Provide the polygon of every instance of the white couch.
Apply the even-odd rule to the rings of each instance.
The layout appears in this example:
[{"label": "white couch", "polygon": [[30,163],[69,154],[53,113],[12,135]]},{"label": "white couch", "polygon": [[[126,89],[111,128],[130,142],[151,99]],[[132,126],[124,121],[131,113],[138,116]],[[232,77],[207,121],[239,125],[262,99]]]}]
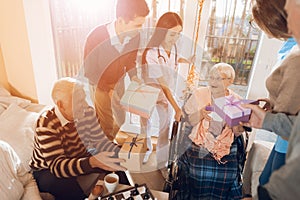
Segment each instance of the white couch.
[{"label": "white couch", "polygon": [[[46,107],[43,105],[31,103],[29,100],[13,96],[0,85],[0,160],[0,169],[1,173],[0,186],[0,194],[1,200],[40,200],[42,199],[35,181],[30,171],[29,162],[33,148],[33,141],[35,125],[40,112]],[[47,199],[50,195],[42,195]]]}]

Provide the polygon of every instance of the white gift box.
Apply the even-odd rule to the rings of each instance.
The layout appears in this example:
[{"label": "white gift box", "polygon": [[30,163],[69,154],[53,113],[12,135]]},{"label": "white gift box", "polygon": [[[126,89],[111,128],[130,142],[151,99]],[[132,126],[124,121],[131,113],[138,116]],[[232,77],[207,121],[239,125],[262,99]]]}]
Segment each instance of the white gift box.
[{"label": "white gift box", "polygon": [[126,111],[136,114],[145,118],[150,118],[152,112],[157,101],[159,93],[160,93],[160,89],[150,86],[143,84],[138,84],[137,82],[133,81],[132,81],[128,87],[120,101],[120,103]]}]

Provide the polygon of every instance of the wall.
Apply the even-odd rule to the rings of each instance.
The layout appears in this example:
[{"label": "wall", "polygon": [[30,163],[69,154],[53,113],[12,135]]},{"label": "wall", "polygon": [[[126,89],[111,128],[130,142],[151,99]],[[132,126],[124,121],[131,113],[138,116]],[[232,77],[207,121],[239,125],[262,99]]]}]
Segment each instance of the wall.
[{"label": "wall", "polygon": [[[193,46],[195,45],[193,41],[194,41],[196,37],[195,34],[195,26],[197,26],[198,2],[199,1],[186,1],[186,5],[185,9],[186,8],[184,19],[185,20],[183,26],[184,33],[184,37],[188,38],[188,44],[185,43],[185,44],[184,48],[189,49],[188,52],[191,56],[195,53],[193,51],[195,47]],[[210,14],[211,0],[205,0],[203,4],[202,13],[200,19],[200,23],[198,39],[198,43],[196,49],[196,63],[199,65],[201,62],[203,51],[205,39],[205,35],[207,31],[208,21]],[[190,46],[190,42],[192,42],[192,46]]]},{"label": "wall", "polygon": [[46,104],[50,104],[51,102],[50,93],[52,84],[56,78],[56,72],[54,52],[48,0],[27,0],[23,2],[22,0],[1,0],[0,5],[0,38],[3,57],[3,61],[8,81],[17,96],[23,96],[30,99],[35,102]]},{"label": "wall", "polygon": [[249,86],[248,91],[247,98],[252,99],[264,98],[268,97],[268,93],[265,85],[265,81],[271,72],[274,65],[276,64],[277,60],[277,53],[281,46],[283,42],[279,40],[275,39],[270,39],[264,34],[262,34],[262,37],[260,41],[259,48],[257,49],[257,53],[254,61],[251,78],[249,82]]},{"label": "wall", "polygon": [[4,86],[6,89],[10,90],[9,87],[8,81],[7,78],[6,70],[4,65],[4,61],[3,59],[1,45],[0,48],[0,85]]},{"label": "wall", "polygon": [[0,37],[3,59],[8,81],[12,88],[15,92],[19,92],[24,95],[28,96],[31,100],[37,101],[37,97],[33,71],[31,57],[29,49],[29,44],[25,20],[24,16],[24,12],[22,0],[15,0],[5,1],[5,5],[2,0],[0,8]]},{"label": "wall", "polygon": [[51,92],[53,84],[57,78],[56,64],[55,57],[53,40],[51,24],[49,2],[48,0],[25,0],[24,3],[24,7],[26,22],[28,33],[28,38],[30,45],[30,50],[32,61],[32,66],[37,96],[39,103],[46,104],[48,105],[53,103],[51,99]]}]

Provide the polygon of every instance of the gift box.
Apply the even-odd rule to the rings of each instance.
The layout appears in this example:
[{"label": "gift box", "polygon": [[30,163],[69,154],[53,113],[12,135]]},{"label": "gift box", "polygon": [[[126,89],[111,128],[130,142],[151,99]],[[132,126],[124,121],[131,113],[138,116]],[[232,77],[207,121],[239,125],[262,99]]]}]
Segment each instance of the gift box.
[{"label": "gift box", "polygon": [[241,104],[249,103],[256,104],[256,101],[248,100],[241,100],[237,99],[232,95],[228,95],[230,96],[222,97],[214,99],[213,106],[213,110],[222,118],[223,118],[226,123],[231,127],[238,125],[239,125],[239,122],[245,122],[249,121],[249,118],[251,113],[251,109],[242,107]]},{"label": "gift box", "polygon": [[136,114],[145,118],[150,118],[152,112],[157,101],[159,93],[160,93],[160,89],[150,86],[142,84],[138,84],[137,82],[133,81],[132,81],[125,92],[120,101],[120,103],[125,110],[132,113]]},{"label": "gift box", "polygon": [[147,150],[146,141],[146,139],[144,138],[135,137],[129,136],[125,141],[120,151],[119,152],[119,158],[125,159],[127,161],[120,164],[125,167],[130,171],[133,172],[140,172],[142,167],[142,165],[143,157]]}]

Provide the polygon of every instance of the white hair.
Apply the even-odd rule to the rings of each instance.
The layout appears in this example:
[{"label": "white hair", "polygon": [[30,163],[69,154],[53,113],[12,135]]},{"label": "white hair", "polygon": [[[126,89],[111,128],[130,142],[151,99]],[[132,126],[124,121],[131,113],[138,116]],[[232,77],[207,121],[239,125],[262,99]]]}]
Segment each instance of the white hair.
[{"label": "white hair", "polygon": [[64,77],[55,82],[52,91],[52,99],[56,105],[58,101],[62,101],[66,99],[71,96],[76,88],[79,88],[74,86],[80,83],[75,79],[70,77]]},{"label": "white hair", "polygon": [[218,63],[213,66],[210,70],[209,74],[213,74],[217,73],[221,74],[225,74],[227,78],[231,78],[233,81],[235,78],[235,72],[232,66],[226,63],[221,63],[223,62],[219,63]]}]

